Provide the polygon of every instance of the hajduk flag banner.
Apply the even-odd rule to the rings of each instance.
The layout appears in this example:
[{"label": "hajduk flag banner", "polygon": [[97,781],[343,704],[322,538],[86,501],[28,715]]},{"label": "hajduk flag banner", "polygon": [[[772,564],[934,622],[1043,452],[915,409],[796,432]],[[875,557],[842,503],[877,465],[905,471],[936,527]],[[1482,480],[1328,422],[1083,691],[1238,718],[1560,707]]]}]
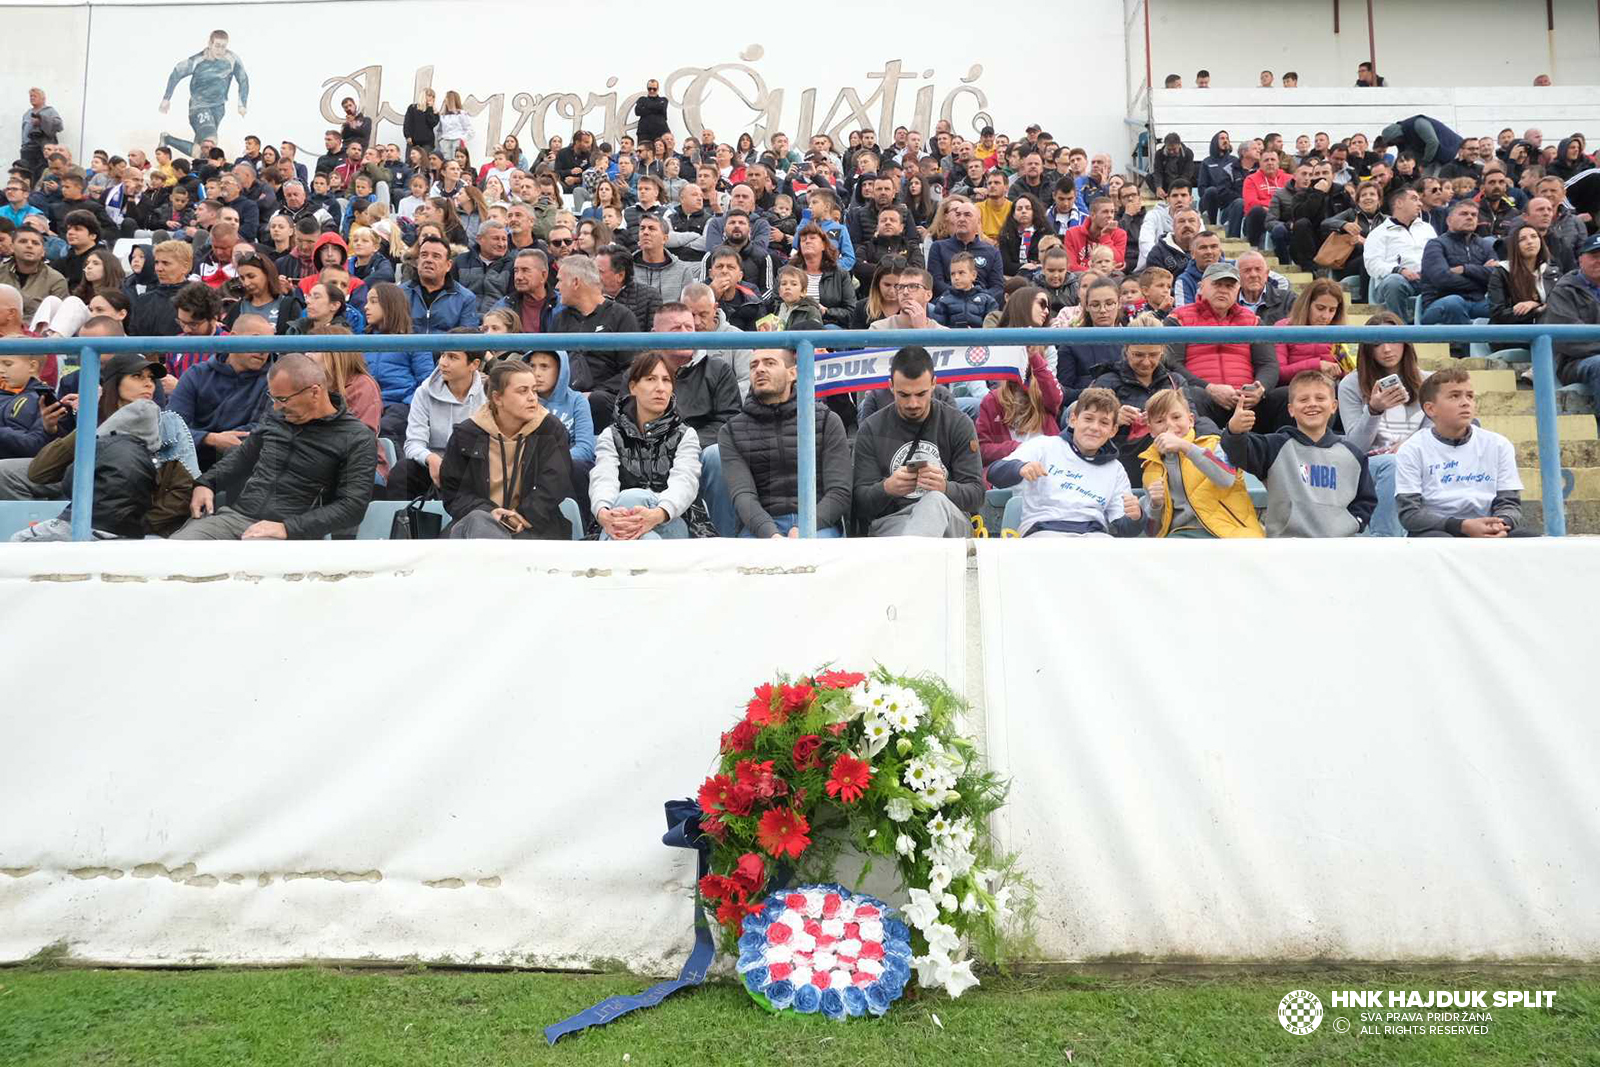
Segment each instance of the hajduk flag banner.
[{"label": "hajduk flag banner", "polygon": [[[997,346],[971,345],[928,349],[934,364],[936,383],[943,384],[980,380],[1024,382],[1029,364],[1025,346]],[[885,388],[890,384],[890,363],[897,349],[886,348],[818,353],[815,357],[816,395],[820,397]]]}]

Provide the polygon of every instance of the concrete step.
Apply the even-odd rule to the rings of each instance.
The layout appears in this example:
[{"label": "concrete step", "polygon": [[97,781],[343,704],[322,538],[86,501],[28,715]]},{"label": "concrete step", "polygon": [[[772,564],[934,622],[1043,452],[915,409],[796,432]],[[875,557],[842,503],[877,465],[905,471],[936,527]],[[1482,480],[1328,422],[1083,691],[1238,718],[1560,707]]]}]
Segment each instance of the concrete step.
[{"label": "concrete step", "polygon": [[[1532,416],[1535,412],[1535,393],[1530,389],[1510,391],[1479,392],[1477,396],[1479,416]],[[1558,392],[1556,397],[1558,416],[1585,416],[1593,419],[1593,406],[1588,400],[1573,393]],[[1492,372],[1472,372],[1477,373],[1496,373]]]},{"label": "concrete step", "polygon": [[[1581,441],[1563,441],[1560,446],[1561,462],[1563,467],[1572,468],[1600,467],[1600,440],[1585,440]],[[1539,463],[1539,449],[1536,441],[1514,441],[1518,464],[1522,467],[1537,467]]]},{"label": "concrete step", "polygon": [[[1564,497],[1569,503],[1576,502],[1600,501],[1600,469],[1564,467],[1562,471],[1563,491]],[[1518,468],[1524,487],[1523,493],[1525,497],[1542,498],[1541,481],[1539,467]]]},{"label": "concrete step", "polygon": [[1476,369],[1468,368],[1474,388],[1480,398],[1489,393],[1515,393],[1518,389],[1516,372],[1508,369]]},{"label": "concrete step", "polygon": [[[1600,501],[1590,500],[1574,500],[1568,499],[1565,505],[1567,531],[1568,535],[1600,535]],[[1537,498],[1531,498],[1524,492],[1522,509],[1524,527],[1544,532],[1543,502]]]},{"label": "concrete step", "polygon": [[1284,276],[1289,283],[1297,289],[1310,284],[1314,277],[1312,274],[1304,272],[1298,272],[1285,273]]},{"label": "concrete step", "polygon": [[[1480,416],[1481,425],[1502,434],[1514,442],[1533,441],[1537,439],[1536,420],[1532,414],[1498,414]],[[1589,441],[1597,438],[1595,417],[1591,414],[1566,414],[1557,416],[1558,438],[1563,441]]]}]

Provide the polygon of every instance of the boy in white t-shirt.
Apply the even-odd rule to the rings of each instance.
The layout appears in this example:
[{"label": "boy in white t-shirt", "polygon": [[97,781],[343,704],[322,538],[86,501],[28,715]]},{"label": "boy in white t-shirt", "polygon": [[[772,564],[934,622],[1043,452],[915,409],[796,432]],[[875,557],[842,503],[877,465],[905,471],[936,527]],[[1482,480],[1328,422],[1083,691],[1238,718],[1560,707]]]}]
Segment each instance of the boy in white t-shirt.
[{"label": "boy in white t-shirt", "polygon": [[1142,513],[1116,449],[1107,444],[1115,433],[1120,403],[1115,393],[1103,388],[1088,388],[1077,398],[1069,419],[1069,436],[1037,436],[1022,443],[1007,457],[992,464],[987,474],[992,486],[1003,488],[1021,484],[1022,511],[1019,526],[1022,536],[1135,536],[1140,533]]},{"label": "boy in white t-shirt", "polygon": [[1424,413],[1432,420],[1432,426],[1416,432],[1401,445],[1396,456],[1395,492],[1400,522],[1411,536],[1501,537],[1537,536],[1535,532],[1520,528],[1522,487],[1512,444],[1501,434],[1473,425],[1476,410],[1475,393],[1467,370],[1451,368],[1436,372],[1423,382],[1420,393]]}]

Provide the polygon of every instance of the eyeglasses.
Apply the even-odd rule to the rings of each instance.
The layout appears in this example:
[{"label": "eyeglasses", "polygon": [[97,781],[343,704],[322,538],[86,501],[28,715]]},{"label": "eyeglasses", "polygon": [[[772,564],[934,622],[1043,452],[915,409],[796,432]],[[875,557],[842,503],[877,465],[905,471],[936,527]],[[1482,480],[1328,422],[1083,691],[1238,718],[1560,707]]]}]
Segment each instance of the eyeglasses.
[{"label": "eyeglasses", "polygon": [[574,239],[570,238],[559,239],[551,238],[548,242],[551,246],[560,247],[570,246],[574,243]]},{"label": "eyeglasses", "polygon": [[914,282],[912,283],[902,283],[893,285],[891,288],[897,291],[909,291],[924,290],[927,288],[922,282]]},{"label": "eyeglasses", "polygon": [[277,396],[269,393],[268,397],[271,403],[276,406],[281,406],[298,396],[312,389],[319,388],[314,384],[302,388],[292,393],[285,396]]}]

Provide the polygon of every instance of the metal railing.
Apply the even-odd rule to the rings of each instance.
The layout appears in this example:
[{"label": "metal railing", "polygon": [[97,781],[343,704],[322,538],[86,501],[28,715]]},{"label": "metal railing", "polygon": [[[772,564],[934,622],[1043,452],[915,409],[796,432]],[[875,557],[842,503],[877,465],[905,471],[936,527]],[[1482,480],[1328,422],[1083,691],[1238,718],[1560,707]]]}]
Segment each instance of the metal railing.
[{"label": "metal railing", "polygon": [[[80,353],[83,369],[98,367],[101,353],[369,351],[404,348],[428,351],[645,350],[664,348],[785,349],[797,352],[799,529],[802,537],[816,536],[815,351],[907,346],[993,345],[1234,343],[1375,342],[1451,343],[1484,342],[1528,345],[1532,358],[1542,503],[1547,535],[1564,536],[1565,520],[1552,341],[1593,342],[1600,352],[1600,327],[1528,325],[1260,327],[1214,327],[924,330],[591,334],[516,334],[468,336],[451,334],[198,337],[144,337],[0,339],[0,354],[42,355]],[[95,433],[77,433],[72,491],[72,539],[91,540]],[[80,374],[79,427],[89,418],[91,431],[98,404],[99,375]]]}]

